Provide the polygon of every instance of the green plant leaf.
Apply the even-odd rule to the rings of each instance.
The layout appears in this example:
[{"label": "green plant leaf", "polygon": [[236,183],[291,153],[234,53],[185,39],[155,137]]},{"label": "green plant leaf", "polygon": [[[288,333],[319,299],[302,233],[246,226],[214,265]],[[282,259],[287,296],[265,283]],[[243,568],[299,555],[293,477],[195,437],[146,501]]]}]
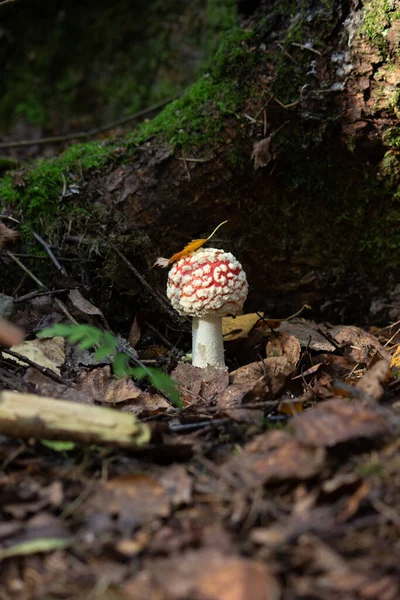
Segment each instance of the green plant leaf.
[{"label": "green plant leaf", "polygon": [[37,334],[37,338],[46,338],[58,336],[65,337],[69,337],[71,325],[61,324],[57,324],[52,326],[51,326],[44,329]]},{"label": "green plant leaf", "polygon": [[130,374],[131,369],[129,366],[129,357],[126,353],[118,352],[115,357],[113,361],[113,371],[115,376],[119,379],[125,377]]},{"label": "green plant leaf", "polygon": [[169,375],[155,368],[148,368],[138,367],[131,370],[132,375],[138,379],[142,379],[148,377],[152,386],[159,390],[168,396],[173,404],[178,408],[182,408],[183,406],[176,383]]},{"label": "green plant leaf", "polygon": [[74,449],[76,445],[74,442],[70,441],[48,440],[41,440],[41,444],[57,452],[62,452],[69,451]]}]

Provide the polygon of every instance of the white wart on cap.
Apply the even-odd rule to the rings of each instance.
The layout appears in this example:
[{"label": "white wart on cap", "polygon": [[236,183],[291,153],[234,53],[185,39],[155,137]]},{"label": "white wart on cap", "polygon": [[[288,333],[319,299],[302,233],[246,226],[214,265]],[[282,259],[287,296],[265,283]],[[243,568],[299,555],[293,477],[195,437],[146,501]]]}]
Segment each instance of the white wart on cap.
[{"label": "white wart on cap", "polygon": [[167,287],[167,295],[174,309],[181,314],[193,317],[193,365],[205,368],[209,365],[221,368],[225,367],[223,345],[221,316],[234,315],[240,311],[247,296],[248,288],[246,276],[241,265],[233,255],[220,249],[207,248],[199,250],[176,262],[170,270]]}]

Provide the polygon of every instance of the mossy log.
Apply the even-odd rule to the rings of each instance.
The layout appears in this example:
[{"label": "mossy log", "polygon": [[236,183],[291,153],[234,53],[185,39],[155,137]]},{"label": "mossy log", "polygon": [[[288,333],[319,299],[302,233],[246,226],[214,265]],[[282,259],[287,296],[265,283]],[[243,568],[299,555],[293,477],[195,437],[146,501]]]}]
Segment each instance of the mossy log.
[{"label": "mossy log", "polygon": [[138,423],[133,415],[110,409],[77,403],[29,394],[4,391],[0,392],[0,434],[18,437],[41,439],[72,441],[84,444],[94,444],[129,449],[142,447],[149,441],[151,436],[150,429],[147,425]]},{"label": "mossy log", "polygon": [[[170,256],[188,241],[208,233],[221,221],[229,219],[218,242],[239,257],[248,274],[251,292],[248,309],[263,309],[269,314],[282,317],[307,302],[330,320],[352,320],[372,314],[377,318],[398,318],[400,302],[395,284],[400,264],[399,181],[400,12],[384,0],[362,2],[333,0],[286,2],[260,2],[245,28],[226,37],[209,72],[153,120],[122,139],[71,147],[62,157],[25,174],[25,188],[17,188],[10,175],[0,190],[9,204],[18,205],[32,220],[40,212],[63,214],[57,201],[62,191],[62,176],[69,182],[80,181],[81,195],[68,201],[64,219],[69,223],[73,214],[76,235],[85,230],[88,244],[95,243],[99,228],[130,258],[145,272],[157,256]],[[109,255],[104,270],[121,291],[135,286],[125,267]],[[151,273],[152,282],[161,284],[161,276]]]}]

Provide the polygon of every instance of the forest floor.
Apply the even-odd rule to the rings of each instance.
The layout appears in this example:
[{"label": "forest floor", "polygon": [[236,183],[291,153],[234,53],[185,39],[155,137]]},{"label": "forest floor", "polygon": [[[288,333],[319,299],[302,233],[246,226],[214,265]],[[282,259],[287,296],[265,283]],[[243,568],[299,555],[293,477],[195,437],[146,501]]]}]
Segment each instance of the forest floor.
[{"label": "forest floor", "polygon": [[44,328],[72,320],[83,325],[93,325],[112,335],[110,326],[100,309],[92,304],[83,287],[66,275],[64,257],[48,247],[58,272],[57,284],[49,290],[36,280],[34,267],[24,265],[23,246],[16,250],[8,243],[14,236],[3,227],[3,257],[19,261],[14,268],[30,291],[21,296],[16,288],[1,296],[3,317],[12,312],[12,321],[25,330],[25,341],[11,349],[1,348],[0,368],[1,406],[10,390],[17,414],[19,402],[26,409],[42,396],[67,401],[71,416],[83,405],[88,423],[99,405],[129,415],[149,426],[149,442],[134,440],[124,448],[96,437],[85,442],[85,427],[61,440],[51,433],[57,417],[45,415],[40,408],[20,426],[10,420],[0,406],[0,544],[1,576],[0,599],[225,600],[363,599],[396,600],[400,597],[400,514],[399,510],[400,468],[400,323],[389,324],[385,328],[315,323],[302,315],[277,322],[257,313],[223,320],[228,371],[197,368],[182,360],[190,338],[190,322],[175,320],[154,310],[140,310],[130,325],[130,332],[116,342],[134,364],[165,371],[178,383],[179,402],[167,379],[114,378],[106,347],[101,358],[89,349],[106,345],[104,339],[67,338],[53,335],[41,340],[36,334]]}]

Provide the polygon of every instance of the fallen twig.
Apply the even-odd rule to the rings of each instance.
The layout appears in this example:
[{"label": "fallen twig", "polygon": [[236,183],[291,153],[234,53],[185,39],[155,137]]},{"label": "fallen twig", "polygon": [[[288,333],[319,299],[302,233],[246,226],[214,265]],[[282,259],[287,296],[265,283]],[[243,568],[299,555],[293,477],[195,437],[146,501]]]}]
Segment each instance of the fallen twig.
[{"label": "fallen twig", "polygon": [[67,273],[64,267],[63,267],[55,256],[50,247],[48,243],[38,234],[34,231],[32,231],[32,233],[34,237],[43,247],[51,260],[56,267],[61,273],[62,275],[67,276]]},{"label": "fallen twig", "polygon": [[2,391],[0,395],[0,434],[26,438],[73,441],[84,444],[93,444],[104,445],[122,448],[139,448],[149,442],[151,435],[151,431],[148,425],[138,423],[134,415],[107,408],[94,406],[30,394]]},{"label": "fallen twig", "polygon": [[37,370],[57,383],[65,385],[66,381],[60,376],[52,370],[37,363],[22,354],[10,349],[1,349],[3,357],[7,358],[7,355],[11,356]]},{"label": "fallen twig", "polygon": [[[25,273],[27,273],[40,287],[43,290],[49,291],[47,287],[11,252],[6,250],[7,255],[23,269]],[[68,319],[73,323],[77,324],[77,322],[73,316],[72,316],[63,302],[59,298],[55,298],[55,301],[59,307]]]},{"label": "fallen twig", "polygon": [[154,297],[158,304],[164,311],[168,313],[171,318],[175,321],[181,322],[183,320],[179,316],[177,312],[173,310],[166,299],[161,294],[154,290],[152,288],[145,279],[133,265],[126,257],[118,248],[108,241],[108,245],[123,261],[133,273],[147,291]]}]

